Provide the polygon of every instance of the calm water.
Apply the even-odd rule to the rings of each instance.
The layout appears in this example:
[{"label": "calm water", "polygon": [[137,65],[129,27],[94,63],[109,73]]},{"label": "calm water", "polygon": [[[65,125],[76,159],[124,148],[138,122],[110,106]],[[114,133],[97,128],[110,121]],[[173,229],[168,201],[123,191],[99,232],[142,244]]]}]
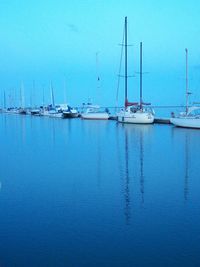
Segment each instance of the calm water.
[{"label": "calm water", "polygon": [[147,126],[121,125],[113,121],[101,122],[92,121],[51,119],[46,118],[0,114],[0,267],[18,266],[87,267],[177,266],[200,266],[200,159],[199,155],[200,143],[200,130],[178,129],[168,125],[151,125]]}]

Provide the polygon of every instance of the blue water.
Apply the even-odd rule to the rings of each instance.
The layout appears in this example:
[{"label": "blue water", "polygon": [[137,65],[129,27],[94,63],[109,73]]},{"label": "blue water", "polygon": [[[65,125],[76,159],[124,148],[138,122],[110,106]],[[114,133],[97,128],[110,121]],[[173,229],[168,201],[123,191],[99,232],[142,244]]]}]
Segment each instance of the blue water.
[{"label": "blue water", "polygon": [[200,131],[175,128],[168,125],[124,125],[118,124],[114,121],[83,121],[79,119],[68,120],[0,114],[0,267],[46,266],[59,267],[93,267],[182,266],[200,266],[200,159],[199,155],[200,143]]}]

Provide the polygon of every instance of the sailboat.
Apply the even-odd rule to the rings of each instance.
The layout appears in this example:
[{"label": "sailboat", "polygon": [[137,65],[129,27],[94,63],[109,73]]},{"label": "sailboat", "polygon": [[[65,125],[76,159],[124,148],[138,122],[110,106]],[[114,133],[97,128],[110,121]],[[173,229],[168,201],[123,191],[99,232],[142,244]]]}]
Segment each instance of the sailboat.
[{"label": "sailboat", "polygon": [[23,83],[21,83],[20,94],[20,108],[18,109],[18,113],[22,115],[26,115],[27,113],[26,109],[25,108],[24,92],[24,87]]},{"label": "sailboat", "polygon": [[49,106],[48,115],[49,117],[56,118],[62,118],[62,107],[61,109],[60,105],[55,105],[54,94],[52,83],[51,81],[50,85],[51,95],[52,105]]},{"label": "sailboat", "polygon": [[192,128],[200,128],[200,108],[199,106],[195,106],[189,107],[188,101],[189,99],[189,95],[191,94],[188,90],[188,50],[186,47],[185,51],[186,55],[186,108],[185,112],[181,112],[178,116],[173,115],[173,116],[170,120],[170,122],[174,125],[179,127]]},{"label": "sailboat", "polygon": [[65,118],[77,118],[79,114],[77,109],[74,108],[68,105],[67,106],[63,111],[62,117]]},{"label": "sailboat", "polygon": [[[63,109],[62,116],[62,118],[66,119],[77,118],[79,115],[79,113],[77,109],[70,106],[69,104],[65,104]],[[64,83],[64,94],[65,92],[64,97],[65,103],[66,103],[66,83]]]},{"label": "sailboat", "polygon": [[85,109],[85,110],[82,114],[81,112],[81,117],[82,119],[99,120],[108,120],[109,118],[109,113],[106,108],[105,111],[101,111],[101,107],[98,105],[93,105],[92,103],[85,104],[83,104],[83,109]]},{"label": "sailboat", "polygon": [[[109,119],[109,112],[107,108],[104,110],[98,105],[90,103],[92,102],[90,101],[89,100],[87,104],[83,103],[83,112],[81,113],[81,117],[82,119],[99,120],[105,120]],[[100,79],[98,73],[98,53],[96,53],[96,59],[97,77],[97,89],[99,89],[100,85],[99,87]]]},{"label": "sailboat", "polygon": [[125,49],[125,104],[124,108],[120,110],[121,111],[117,113],[117,118],[118,122],[123,123],[144,124],[150,124],[154,122],[154,114],[153,110],[149,107],[150,103],[145,103],[143,102],[142,89],[142,42],[140,42],[140,101],[139,103],[131,102],[128,101],[128,83],[127,56],[127,17],[125,17],[125,41],[124,45]]},{"label": "sailboat", "polygon": [[[36,116],[40,116],[40,108],[37,107],[34,102],[35,102],[35,82],[33,79],[33,87],[30,98],[30,106],[31,104],[30,114]],[[34,108],[33,106],[34,103]]]}]

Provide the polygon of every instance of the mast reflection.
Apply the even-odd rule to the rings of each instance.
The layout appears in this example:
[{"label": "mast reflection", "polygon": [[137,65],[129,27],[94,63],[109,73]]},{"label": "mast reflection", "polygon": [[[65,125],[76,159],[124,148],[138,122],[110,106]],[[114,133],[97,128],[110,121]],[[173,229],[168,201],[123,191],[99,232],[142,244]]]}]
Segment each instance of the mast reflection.
[{"label": "mast reflection", "polygon": [[189,181],[190,163],[190,153],[189,148],[191,144],[190,143],[190,138],[194,133],[195,135],[196,131],[192,129],[186,129],[174,127],[172,129],[172,135],[174,139],[175,137],[175,136],[180,140],[182,141],[184,145],[183,147],[184,151],[183,150],[184,156],[184,160],[183,158],[184,164],[183,163],[184,169],[184,177],[183,194],[184,200],[186,201],[188,200],[189,192]]},{"label": "mast reflection", "polygon": [[[139,190],[141,197],[141,203],[144,203],[145,180],[144,169],[144,135],[149,133],[149,130],[153,127],[148,125],[133,125],[121,124],[117,126],[124,131],[124,154],[123,152],[124,158],[124,165],[122,164],[120,162],[120,157],[119,159],[119,163],[120,175],[122,175],[123,186],[124,204],[124,213],[126,221],[126,224],[130,224],[131,218],[131,206],[133,202],[133,193],[131,189],[133,183],[135,179],[139,180]],[[123,165],[125,167],[123,172]],[[119,149],[119,155],[121,152]]]},{"label": "mast reflection", "polygon": [[189,143],[189,138],[187,133],[186,132],[185,139],[185,172],[184,187],[184,198],[186,202],[188,200],[189,186],[188,184],[189,180],[189,145],[188,147]]},{"label": "mast reflection", "polygon": [[140,136],[139,135],[140,141],[140,188],[142,203],[144,203],[144,165],[143,161],[144,155],[143,138],[143,133],[141,130],[139,134]]},{"label": "mast reflection", "polygon": [[125,205],[124,212],[126,220],[126,224],[128,224],[130,223],[131,215],[131,209],[130,192],[130,182],[129,165],[129,148],[128,137],[128,133],[125,129],[125,180],[124,189]]}]

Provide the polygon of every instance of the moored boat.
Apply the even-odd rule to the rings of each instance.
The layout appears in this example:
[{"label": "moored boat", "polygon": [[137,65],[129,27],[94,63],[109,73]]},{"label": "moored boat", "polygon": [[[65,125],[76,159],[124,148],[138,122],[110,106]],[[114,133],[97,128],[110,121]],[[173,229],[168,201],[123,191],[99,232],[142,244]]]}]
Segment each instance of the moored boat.
[{"label": "moored boat", "polygon": [[18,113],[22,115],[26,115],[27,114],[27,110],[24,108],[19,108]]},{"label": "moored boat", "polygon": [[62,117],[65,118],[77,118],[79,114],[77,110],[78,109],[73,108],[69,106],[67,106],[67,108],[63,110]]},{"label": "moored boat", "polygon": [[31,115],[38,116],[40,115],[40,109],[36,108],[32,109],[31,108],[30,113]]},{"label": "moored boat", "polygon": [[100,106],[96,105],[95,105],[90,104],[86,106],[86,110],[82,113],[81,112],[81,117],[82,119],[95,120],[108,120],[109,118],[109,114],[108,110],[102,111],[104,110],[101,110]]},{"label": "moored boat", "polygon": [[62,110],[58,110],[53,108],[54,109],[50,109],[48,112],[48,116],[52,118],[62,118],[63,113]]},{"label": "moored boat", "polygon": [[178,127],[191,128],[200,128],[200,107],[196,107],[195,106],[188,108],[188,109],[187,113],[183,114],[180,114],[179,116],[171,118],[170,121],[172,124]]},{"label": "moored boat", "polygon": [[138,106],[131,106],[121,110],[118,114],[117,112],[117,118],[118,122],[123,123],[127,123],[144,124],[150,124],[154,122],[154,118],[153,111],[150,109],[142,107],[142,108],[137,105]]},{"label": "moored boat", "polygon": [[180,113],[177,117],[176,115],[175,117],[174,112],[172,118],[171,117],[170,121],[174,126],[188,128],[195,128],[199,129],[200,127],[200,107],[196,106],[191,106],[190,108],[188,103],[189,101],[189,95],[191,94],[188,90],[188,50],[187,48],[185,49],[186,55],[186,107],[185,111]]},{"label": "moored boat", "polygon": [[149,103],[145,103],[143,102],[142,89],[142,42],[140,42],[140,101],[139,103],[131,102],[128,101],[128,83],[127,56],[127,45],[128,47],[127,40],[127,17],[125,17],[125,40],[123,45],[125,48],[125,105],[123,109],[121,109],[117,114],[116,113],[118,122],[123,123],[144,124],[150,124],[154,122],[154,111],[150,108],[150,104]]}]

